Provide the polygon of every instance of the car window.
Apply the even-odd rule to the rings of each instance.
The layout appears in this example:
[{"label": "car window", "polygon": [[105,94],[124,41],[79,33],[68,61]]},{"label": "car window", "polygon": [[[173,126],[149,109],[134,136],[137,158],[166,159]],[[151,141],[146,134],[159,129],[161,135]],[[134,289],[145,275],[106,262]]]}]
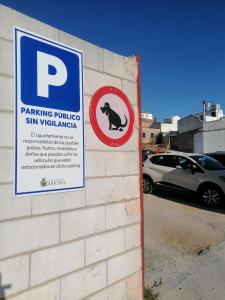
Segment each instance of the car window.
[{"label": "car window", "polygon": [[153,156],[150,160],[153,164],[169,167],[173,168],[177,168],[176,167],[174,160],[174,156],[170,155],[159,155],[157,156]]},{"label": "car window", "polygon": [[175,168],[174,157],[169,155],[168,156],[164,156],[164,164],[163,165],[168,167]]},{"label": "car window", "polygon": [[225,166],[225,156],[219,155],[208,155],[211,157],[215,159]]},{"label": "car window", "polygon": [[181,165],[184,164],[190,164],[191,162],[190,160],[185,157],[175,155],[173,156],[172,157],[172,164],[174,168],[180,167],[181,169]]},{"label": "car window", "polygon": [[217,159],[224,167],[225,165],[225,157],[221,156],[219,156],[214,159]]},{"label": "car window", "polygon": [[150,158],[150,160],[153,164],[160,165],[162,164],[164,157],[162,156],[154,156]]},{"label": "car window", "polygon": [[186,158],[181,156],[177,156],[176,163],[176,167],[181,167],[182,164],[186,164],[190,163],[190,160]]},{"label": "car window", "polygon": [[192,162],[189,158],[181,156],[176,156],[175,160],[174,158],[175,165],[176,163],[175,167],[178,168],[182,168],[182,165],[185,165],[189,167],[189,168],[194,165],[196,166],[196,172],[202,172],[202,171],[199,166],[197,166],[193,161]]},{"label": "car window", "polygon": [[142,157],[143,163],[148,157],[148,155],[154,154],[154,152],[150,150],[143,150],[142,153]]},{"label": "car window", "polygon": [[225,168],[223,165],[216,160],[210,157],[203,155],[195,155],[197,156],[192,156],[192,160],[193,159],[200,165],[205,169],[208,170],[224,170]]}]

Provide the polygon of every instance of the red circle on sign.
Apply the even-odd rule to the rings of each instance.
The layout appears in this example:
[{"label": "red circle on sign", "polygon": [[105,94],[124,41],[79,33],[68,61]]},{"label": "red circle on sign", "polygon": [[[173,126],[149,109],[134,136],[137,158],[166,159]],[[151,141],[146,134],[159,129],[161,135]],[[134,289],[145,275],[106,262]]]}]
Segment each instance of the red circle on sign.
[{"label": "red circle on sign", "polygon": [[[97,90],[92,97],[89,110],[90,120],[93,129],[95,133],[102,142],[109,146],[113,147],[117,147],[121,146],[127,142],[131,136],[133,132],[134,124],[134,112],[128,98],[122,91],[115,87],[110,86],[106,86]],[[127,125],[127,130],[123,132],[123,129],[117,129],[117,135],[121,136],[117,137],[110,136],[109,132],[111,131],[112,134],[116,133],[115,128],[114,129],[103,128],[104,125],[101,121],[102,118],[107,119],[107,115],[102,112],[101,119],[99,118],[100,114],[99,109],[99,104],[106,98],[110,105],[114,103],[113,102],[117,103],[117,108],[119,102],[120,107],[123,107],[123,111],[125,110],[129,116],[123,115],[126,119]]]}]

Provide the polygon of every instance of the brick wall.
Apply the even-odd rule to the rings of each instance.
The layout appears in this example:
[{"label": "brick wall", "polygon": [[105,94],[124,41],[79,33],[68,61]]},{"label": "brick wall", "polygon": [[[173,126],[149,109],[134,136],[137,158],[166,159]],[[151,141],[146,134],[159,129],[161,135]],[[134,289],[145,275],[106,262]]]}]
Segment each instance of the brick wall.
[{"label": "brick wall", "polygon": [[[124,57],[100,48],[19,13],[4,6],[0,5],[0,166],[1,170],[0,175],[0,297],[21,300],[73,300],[78,299],[101,300],[138,300],[142,299],[140,228],[140,209],[138,131],[137,86],[136,80],[137,74],[137,65],[134,57]],[[85,129],[86,187],[82,190],[70,192],[21,197],[15,197],[13,193],[14,102],[13,81],[14,74],[13,51],[13,26],[17,26],[81,50],[84,54]],[[135,113],[135,129],[132,137],[124,146],[117,148],[110,148],[99,141],[92,129],[89,118],[89,103],[93,93],[101,86],[111,85],[123,90],[132,103]]]}]

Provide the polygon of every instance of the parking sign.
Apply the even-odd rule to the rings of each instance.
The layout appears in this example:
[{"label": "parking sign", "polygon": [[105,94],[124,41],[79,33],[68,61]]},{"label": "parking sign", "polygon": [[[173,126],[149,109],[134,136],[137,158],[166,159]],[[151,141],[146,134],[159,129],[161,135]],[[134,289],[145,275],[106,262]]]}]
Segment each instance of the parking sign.
[{"label": "parking sign", "polygon": [[83,57],[81,52],[70,47],[23,30],[15,27],[15,133],[15,191],[16,195],[24,194],[50,192],[51,191],[63,191],[80,188],[84,187],[84,138],[83,103]]}]

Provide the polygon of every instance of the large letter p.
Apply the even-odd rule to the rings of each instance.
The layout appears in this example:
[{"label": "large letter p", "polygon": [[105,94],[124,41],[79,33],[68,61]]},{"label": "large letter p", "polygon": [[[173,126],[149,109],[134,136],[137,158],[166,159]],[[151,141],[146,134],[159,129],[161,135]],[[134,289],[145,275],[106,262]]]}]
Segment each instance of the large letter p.
[{"label": "large letter p", "polygon": [[[60,86],[64,84],[66,82],[67,78],[67,69],[65,65],[62,60],[61,60],[57,57],[38,51],[37,52],[37,95],[43,97],[48,98],[49,96],[49,86]],[[53,75],[49,73],[49,66],[53,66],[57,72]]]}]

